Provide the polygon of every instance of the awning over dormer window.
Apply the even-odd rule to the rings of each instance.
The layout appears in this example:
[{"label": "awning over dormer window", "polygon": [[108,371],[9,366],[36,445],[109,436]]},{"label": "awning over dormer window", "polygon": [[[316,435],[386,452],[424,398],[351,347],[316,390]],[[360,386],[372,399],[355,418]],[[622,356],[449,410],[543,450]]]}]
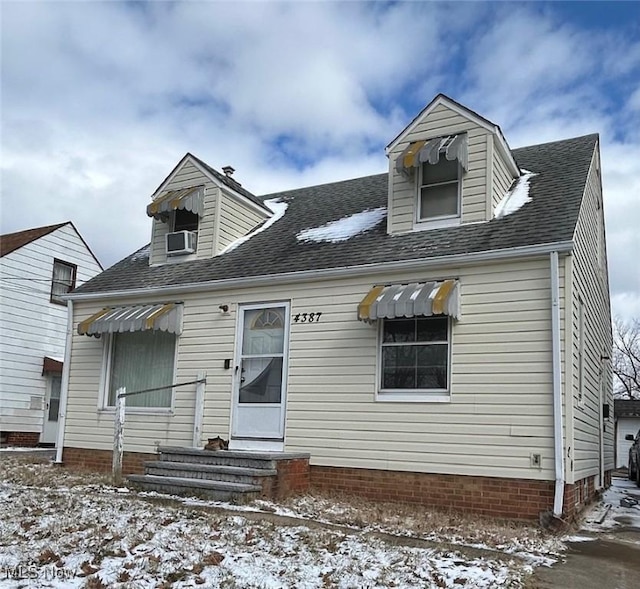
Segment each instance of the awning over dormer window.
[{"label": "awning over dormer window", "polygon": [[437,164],[442,156],[451,161],[458,160],[464,169],[468,171],[468,142],[466,133],[461,133],[456,135],[451,135],[410,143],[400,155],[396,161],[396,169],[401,172],[405,172],[424,163]]},{"label": "awning over dormer window", "polygon": [[459,295],[458,282],[454,280],[445,280],[445,281],[374,286],[358,305],[358,320],[372,322],[378,319],[410,318],[419,316],[446,315],[457,318],[459,314]]},{"label": "awning over dormer window", "polygon": [[147,206],[147,212],[148,216],[160,219],[172,211],[179,209],[183,209],[196,214],[202,218],[204,207],[204,186],[194,186],[188,188],[177,190],[168,191],[164,193],[157,199]]},{"label": "awning over dormer window", "polygon": [[182,311],[183,305],[179,303],[161,303],[157,304],[111,307],[106,307],[78,324],[77,330],[79,335],[91,335],[98,336],[105,333],[131,332],[153,330],[164,331],[178,335],[182,332]]}]

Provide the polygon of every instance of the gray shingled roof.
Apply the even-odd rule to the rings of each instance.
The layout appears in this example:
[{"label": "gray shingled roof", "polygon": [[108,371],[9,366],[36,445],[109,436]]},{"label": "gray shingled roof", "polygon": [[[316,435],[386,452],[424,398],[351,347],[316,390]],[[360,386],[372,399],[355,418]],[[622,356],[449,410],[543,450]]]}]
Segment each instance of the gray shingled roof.
[{"label": "gray shingled roof", "polygon": [[568,241],[572,240],[590,164],[598,136],[594,134],[576,138],[517,149],[513,153],[520,166],[538,174],[530,180],[530,201],[513,214],[487,222],[399,235],[387,235],[385,221],[366,232],[339,243],[299,242],[295,236],[303,229],[320,226],[364,210],[387,206],[387,173],[267,195],[263,199],[278,198],[289,204],[286,214],[270,227],[231,251],[210,259],[150,267],[144,248],[121,261],[77,289],[75,293],[91,293],[183,285],[216,280],[295,272],[299,271],[428,258]]},{"label": "gray shingled roof", "polygon": [[640,399],[632,400],[614,399],[614,415],[617,417],[640,417]]},{"label": "gray shingled roof", "polygon": [[226,175],[219,172],[210,166],[204,161],[189,153],[190,156],[219,181],[235,191],[236,192],[244,196],[256,204],[262,207],[264,206],[262,199],[254,195],[234,179]]}]

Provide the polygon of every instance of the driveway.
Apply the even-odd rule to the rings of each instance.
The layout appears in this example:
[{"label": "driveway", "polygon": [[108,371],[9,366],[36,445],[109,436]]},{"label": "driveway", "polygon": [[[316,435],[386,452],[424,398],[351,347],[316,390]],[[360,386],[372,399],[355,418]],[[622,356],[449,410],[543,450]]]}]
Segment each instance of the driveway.
[{"label": "driveway", "polygon": [[[605,492],[603,503],[592,510],[587,517],[579,536],[573,538],[562,562],[550,568],[540,567],[537,571],[532,584],[532,589],[638,589],[640,585],[640,488],[626,478],[614,477],[611,488]],[[626,497],[638,500],[639,504],[632,507],[621,507],[620,500]]]}]

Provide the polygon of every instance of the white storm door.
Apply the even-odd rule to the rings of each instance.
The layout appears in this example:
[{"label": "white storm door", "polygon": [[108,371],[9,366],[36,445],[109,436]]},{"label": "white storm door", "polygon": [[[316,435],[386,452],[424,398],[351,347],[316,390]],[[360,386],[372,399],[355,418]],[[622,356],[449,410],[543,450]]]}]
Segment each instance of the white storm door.
[{"label": "white storm door", "polygon": [[289,305],[285,303],[267,305],[253,305],[240,307],[238,334],[237,363],[235,367],[233,420],[231,435],[232,439],[241,440],[283,441],[285,419]]},{"label": "white storm door", "polygon": [[52,375],[47,380],[47,388],[45,400],[45,406],[43,432],[41,438],[41,443],[55,443],[57,438],[59,409],[60,402],[61,378],[59,375]]}]

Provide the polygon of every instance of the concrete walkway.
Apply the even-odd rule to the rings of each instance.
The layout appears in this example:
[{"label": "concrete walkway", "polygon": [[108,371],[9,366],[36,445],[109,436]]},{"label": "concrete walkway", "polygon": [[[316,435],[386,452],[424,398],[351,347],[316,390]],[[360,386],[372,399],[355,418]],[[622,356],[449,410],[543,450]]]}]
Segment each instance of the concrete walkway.
[{"label": "concrete walkway", "polygon": [[571,542],[562,562],[550,568],[541,567],[537,570],[531,585],[532,589],[640,589],[640,504],[633,507],[620,507],[620,499],[628,497],[640,500],[640,489],[624,478],[614,477],[611,489],[605,493],[602,506],[596,507],[586,519],[581,541]]}]

